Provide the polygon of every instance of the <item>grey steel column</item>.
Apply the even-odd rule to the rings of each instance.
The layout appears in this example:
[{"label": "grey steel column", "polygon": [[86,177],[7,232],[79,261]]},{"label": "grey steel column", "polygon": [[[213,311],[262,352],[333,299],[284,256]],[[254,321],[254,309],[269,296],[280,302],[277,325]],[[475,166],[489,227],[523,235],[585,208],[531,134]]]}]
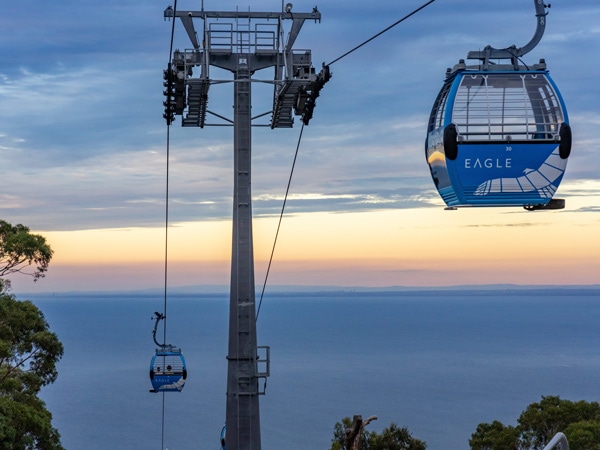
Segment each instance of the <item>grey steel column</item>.
[{"label": "grey steel column", "polygon": [[[257,343],[256,330],[255,293],[252,228],[251,189],[251,89],[250,72],[247,65],[240,63],[235,73],[234,104],[234,184],[232,257],[230,299],[228,369],[226,419],[226,449],[231,450],[261,450],[258,381],[256,377]],[[243,62],[248,60],[240,56],[238,61]]]}]

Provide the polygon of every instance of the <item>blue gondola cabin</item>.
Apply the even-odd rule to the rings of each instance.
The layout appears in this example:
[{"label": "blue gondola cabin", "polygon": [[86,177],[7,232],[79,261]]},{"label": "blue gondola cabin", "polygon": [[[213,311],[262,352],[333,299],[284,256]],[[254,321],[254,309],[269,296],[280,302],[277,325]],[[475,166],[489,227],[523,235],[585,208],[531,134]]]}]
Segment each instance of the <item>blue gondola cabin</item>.
[{"label": "blue gondola cabin", "polygon": [[572,138],[566,109],[559,91],[551,78],[542,59],[536,66],[519,70],[494,68],[467,68],[462,61],[450,71],[434,104],[429,120],[426,144],[426,157],[435,186],[448,207],[476,206],[522,206],[530,210],[549,205],[563,177],[571,149]]},{"label": "blue gondola cabin", "polygon": [[179,392],[183,389],[187,376],[187,370],[185,360],[180,350],[157,350],[150,363],[150,378],[153,388],[150,392]]}]

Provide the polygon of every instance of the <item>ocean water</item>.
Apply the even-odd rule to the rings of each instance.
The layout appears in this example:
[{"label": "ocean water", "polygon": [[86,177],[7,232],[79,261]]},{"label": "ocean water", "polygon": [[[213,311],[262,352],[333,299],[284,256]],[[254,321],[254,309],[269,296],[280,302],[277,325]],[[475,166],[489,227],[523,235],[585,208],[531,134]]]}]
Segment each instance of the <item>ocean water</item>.
[{"label": "ocean water", "polygon": [[[469,437],[479,423],[497,420],[513,425],[524,407],[548,394],[571,400],[600,401],[600,289],[586,290],[513,290],[495,291],[351,292],[266,295],[258,321],[258,344],[271,346],[271,373],[264,396],[260,397],[262,446],[266,450],[326,450],[330,447],[334,424],[347,415],[379,416],[367,429],[379,431],[394,422],[409,429],[414,436],[427,442],[429,450],[467,450]],[[66,347],[57,382],[41,391],[67,449],[161,449],[163,394],[151,394],[148,368],[155,346],[151,338],[153,312],[162,310],[162,296],[113,294],[47,295],[30,295]],[[219,449],[219,435],[225,420],[226,363],[228,326],[228,295],[170,295],[168,302],[168,342],[182,347],[190,373],[183,392],[165,394],[165,447],[169,449]]]}]

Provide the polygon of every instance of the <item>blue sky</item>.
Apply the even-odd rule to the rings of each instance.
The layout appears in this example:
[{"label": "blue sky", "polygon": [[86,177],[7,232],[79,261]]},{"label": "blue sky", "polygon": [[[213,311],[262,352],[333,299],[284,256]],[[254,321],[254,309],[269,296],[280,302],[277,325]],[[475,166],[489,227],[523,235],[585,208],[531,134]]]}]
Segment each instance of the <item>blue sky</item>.
[{"label": "blue sky", "polygon": [[[65,230],[160,225],[164,220],[164,182],[166,127],[162,117],[162,71],[168,60],[170,23],[163,20],[163,11],[169,3],[125,0],[94,3],[75,1],[50,2],[26,0],[4,4],[0,25],[0,164],[3,171],[0,184],[0,215],[12,222],[22,222],[37,230]],[[334,76],[321,93],[312,123],[305,129],[289,203],[289,212],[362,210],[386,208],[436,207],[440,205],[423,157],[424,125],[446,70],[469,52],[489,44],[498,47],[525,44],[536,30],[533,3],[525,0],[492,1],[437,0],[423,11],[331,67]],[[600,43],[600,4],[594,0],[557,1],[549,11],[546,36],[525,61],[545,60],[568,105],[576,144],[563,184],[598,179],[600,164],[596,134],[599,122],[596,52]],[[230,215],[232,142],[230,128],[181,128],[179,119],[172,128],[172,221],[226,218]],[[321,24],[306,22],[295,47],[312,49],[315,66],[331,61],[422,4],[422,1],[388,1],[368,2],[328,1],[317,5],[322,14]],[[254,129],[254,188],[256,214],[276,214],[280,208],[299,131],[298,121],[293,130]],[[230,85],[212,90],[209,107],[227,112],[233,100]],[[247,3],[205,1],[205,10],[248,9]],[[254,94],[255,111],[271,102],[270,90]],[[189,48],[185,30],[177,22],[175,48]],[[252,10],[278,10],[282,5],[277,1],[252,2]],[[199,9],[201,2],[179,1],[179,10]],[[310,11],[315,4],[295,1],[294,11]]]}]

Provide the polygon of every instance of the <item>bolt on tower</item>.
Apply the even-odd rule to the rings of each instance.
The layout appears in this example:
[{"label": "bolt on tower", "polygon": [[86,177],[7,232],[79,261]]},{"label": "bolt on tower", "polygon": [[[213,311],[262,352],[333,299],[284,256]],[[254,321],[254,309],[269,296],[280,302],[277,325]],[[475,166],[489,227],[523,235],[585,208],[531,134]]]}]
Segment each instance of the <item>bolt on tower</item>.
[{"label": "bolt on tower", "polygon": [[[321,15],[316,7],[309,13],[292,12],[292,6],[289,2],[281,12],[204,11],[175,11],[170,7],[165,10],[164,18],[180,19],[191,42],[192,49],[174,52],[171,63],[165,73],[165,118],[169,125],[177,115],[182,115],[182,127],[203,127],[212,125],[207,120],[207,116],[217,117],[233,127],[234,159],[233,223],[231,269],[226,417],[226,445],[228,450],[261,450],[259,396],[265,393],[266,379],[269,375],[270,362],[269,347],[257,346],[254,267],[252,229],[251,150],[253,121],[270,114],[270,123],[263,125],[273,128],[289,128],[293,126],[294,115],[299,116],[305,125],[311,120],[318,93],[331,76],[327,65],[317,74],[312,64],[311,51],[292,49],[305,20],[320,21]],[[228,119],[209,110],[209,94],[212,84],[233,82],[233,119]],[[272,83],[274,87],[272,110],[255,118],[251,117],[252,85],[256,81]],[[215,80],[210,77],[211,66],[233,73],[233,80]],[[254,78],[256,73],[267,68],[274,68],[273,77],[267,80]],[[284,21],[291,21],[290,31],[284,36]],[[201,30],[196,31],[195,22],[201,22]]]}]

